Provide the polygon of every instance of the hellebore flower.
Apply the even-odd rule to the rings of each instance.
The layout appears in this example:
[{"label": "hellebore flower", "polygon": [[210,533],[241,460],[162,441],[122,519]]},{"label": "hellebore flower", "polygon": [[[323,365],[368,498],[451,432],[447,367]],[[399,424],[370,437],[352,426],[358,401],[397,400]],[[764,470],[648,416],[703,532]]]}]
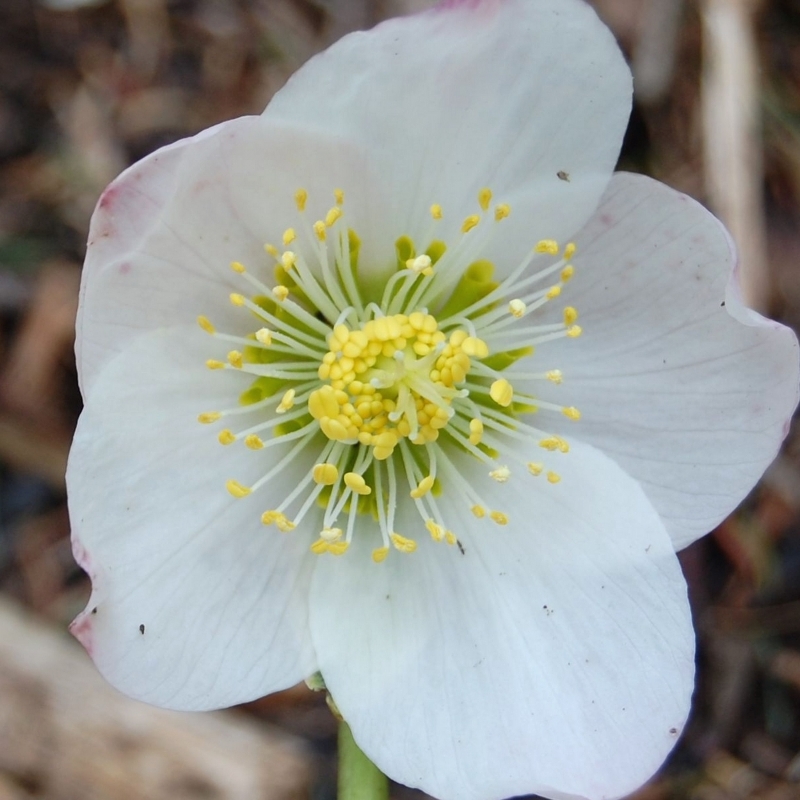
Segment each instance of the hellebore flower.
[{"label": "hellebore flower", "polygon": [[124,173],[104,192],[92,221],[78,324],[78,365],[85,402],[68,473],[76,557],[92,577],[93,597],[72,628],[110,682],[132,696],[165,707],[195,710],[226,706],[283,689],[319,670],[362,749],[388,776],[442,798],[483,799],[533,792],[552,798],[609,798],[630,792],[657,770],[684,727],[693,687],[694,640],[684,582],[675,553],[714,526],[746,495],[774,456],[797,401],[798,357],[795,335],[743,307],[730,276],[736,259],[723,227],[697,203],[647,178],[612,172],[630,109],[631,79],[612,36],[581,0],[458,1],[345,38],[300,70],[260,116],[233,120],[156,152]]}]

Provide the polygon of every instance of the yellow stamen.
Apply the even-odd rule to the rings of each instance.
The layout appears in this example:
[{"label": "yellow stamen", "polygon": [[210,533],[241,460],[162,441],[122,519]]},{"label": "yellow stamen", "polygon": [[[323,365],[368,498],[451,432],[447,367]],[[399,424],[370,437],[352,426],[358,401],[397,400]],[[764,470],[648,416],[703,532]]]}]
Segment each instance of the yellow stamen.
[{"label": "yellow stamen", "polygon": [[563,256],[564,260],[570,260],[575,253],[577,248],[576,244],[571,242],[566,245]]},{"label": "yellow stamen", "polygon": [[434,478],[429,475],[420,481],[416,488],[410,492],[410,496],[415,499],[418,499],[422,497],[430,491],[434,484]]},{"label": "yellow stamen", "polygon": [[235,350],[231,350],[227,355],[228,362],[236,369],[241,369],[243,365],[243,357],[241,352]]},{"label": "yellow stamen", "polygon": [[289,293],[289,289],[285,286],[281,285],[276,285],[272,290],[273,295],[279,302],[283,302],[288,297]]},{"label": "yellow stamen", "polygon": [[566,283],[573,277],[574,273],[574,268],[572,265],[568,265],[562,270],[560,275],[562,282]]},{"label": "yellow stamen", "polygon": [[272,332],[266,328],[262,328],[255,332],[255,337],[258,342],[264,345],[270,345],[272,342]]},{"label": "yellow stamen", "polygon": [[218,360],[210,359],[205,362],[207,368],[213,370],[222,369],[226,366],[224,362]]},{"label": "yellow stamen", "polygon": [[478,194],[478,201],[481,208],[484,212],[488,211],[492,198],[492,191],[488,188],[482,188]]},{"label": "yellow stamen", "polygon": [[328,463],[318,463],[313,467],[312,474],[313,479],[317,484],[324,485],[332,485],[338,480],[338,470],[335,465]]},{"label": "yellow stamen", "polygon": [[254,434],[249,434],[245,439],[245,444],[249,449],[256,450],[262,449],[264,446],[264,442],[258,436]]},{"label": "yellow stamen", "polygon": [[484,508],[480,505],[477,504],[472,506],[470,510],[476,518],[481,519],[486,516],[486,512]]},{"label": "yellow stamen", "polygon": [[563,312],[563,318],[565,326],[569,326],[573,325],[578,318],[578,314],[577,310],[573,307],[566,307]]},{"label": "yellow stamen", "polygon": [[495,220],[499,222],[500,221],[508,217],[511,213],[511,209],[510,205],[504,203],[502,204],[498,204],[495,209]]},{"label": "yellow stamen", "polygon": [[341,189],[335,189],[334,192],[335,201],[337,205],[343,205],[345,197],[344,191]]},{"label": "yellow stamen", "polygon": [[540,240],[534,248],[535,252],[545,254],[554,255],[558,255],[559,251],[559,246],[556,240]]},{"label": "yellow stamen", "polygon": [[239,274],[243,274],[247,271],[244,265],[237,261],[232,261],[230,265],[231,270]]},{"label": "yellow stamen", "polygon": [[547,299],[553,299],[559,296],[562,290],[560,285],[554,285],[547,291],[546,296]]},{"label": "yellow stamen", "polygon": [[218,441],[223,445],[229,445],[236,441],[236,437],[234,433],[228,429],[223,429],[218,435]]},{"label": "yellow stamen", "polygon": [[197,323],[206,333],[213,334],[217,331],[213,325],[207,317],[201,315],[197,317]]},{"label": "yellow stamen", "polygon": [[340,219],[343,213],[341,208],[337,206],[333,206],[327,213],[325,219],[325,223],[326,227],[330,228]]},{"label": "yellow stamen", "polygon": [[197,419],[199,423],[206,424],[210,424],[220,419],[223,415],[219,412],[206,412],[198,415]]},{"label": "yellow stamen", "polygon": [[464,234],[470,231],[478,225],[480,221],[480,217],[477,215],[470,215],[463,221],[461,230]]},{"label": "yellow stamen", "polygon": [[577,408],[573,407],[565,407],[561,409],[563,414],[570,419],[575,421],[580,420],[581,416],[580,412]]},{"label": "yellow stamen", "polygon": [[303,212],[305,209],[308,197],[308,194],[306,190],[301,188],[296,191],[294,196],[296,205],[298,211]]},{"label": "yellow stamen", "polygon": [[490,397],[499,405],[503,407],[507,407],[511,405],[514,391],[512,386],[507,379],[499,379],[492,383],[490,390]]},{"label": "yellow stamen", "polygon": [[545,467],[540,463],[529,462],[527,465],[528,470],[532,475],[537,476],[541,475]]},{"label": "yellow stamen", "polygon": [[320,241],[325,241],[327,235],[324,221],[316,221],[313,225],[313,229],[315,234]]},{"label": "yellow stamen", "polygon": [[494,480],[500,483],[504,483],[508,481],[511,476],[511,472],[507,466],[502,466],[498,468],[489,472],[489,476]]},{"label": "yellow stamen", "polygon": [[555,384],[561,384],[563,381],[563,373],[559,370],[551,370],[545,373],[545,376],[547,380]]},{"label": "yellow stamen", "polygon": [[417,543],[413,540],[396,533],[391,533],[389,538],[396,549],[401,552],[408,554],[413,553],[417,548]]},{"label": "yellow stamen", "polygon": [[569,338],[575,338],[579,337],[582,333],[582,328],[577,325],[573,325],[567,329],[566,334]]},{"label": "yellow stamen", "polygon": [[293,407],[295,395],[296,393],[294,389],[289,389],[284,394],[276,410],[276,413],[284,413]]},{"label": "yellow stamen", "polygon": [[477,446],[481,441],[483,435],[484,427],[483,422],[476,418],[470,419],[469,428],[470,432],[469,439],[470,443]]},{"label": "yellow stamen", "polygon": [[244,296],[240,294],[236,293],[232,293],[229,297],[231,303],[235,306],[241,307],[245,305],[246,300]]},{"label": "yellow stamen", "polygon": [[389,553],[390,547],[381,547],[373,550],[372,554],[372,558],[375,563],[380,563],[386,560]]},{"label": "yellow stamen", "polygon": [[508,308],[510,314],[518,319],[523,317],[527,308],[525,302],[519,299],[514,299],[510,301]]},{"label": "yellow stamen", "polygon": [[283,244],[285,247],[287,246],[296,239],[296,233],[293,228],[289,228],[284,231],[282,238]]},{"label": "yellow stamen", "polygon": [[353,472],[345,473],[344,480],[345,484],[355,493],[361,495],[368,495],[372,492],[372,488],[367,485],[363,477],[357,473]]},{"label": "yellow stamen", "polygon": [[240,499],[246,497],[251,493],[251,489],[243,485],[235,480],[231,479],[226,482],[226,488],[231,495]]},{"label": "yellow stamen", "polygon": [[430,208],[430,214],[434,220],[441,220],[443,215],[442,205],[437,204],[433,204]]},{"label": "yellow stamen", "polygon": [[504,513],[499,511],[492,511],[490,514],[491,519],[496,523],[504,526],[508,524],[509,520],[508,516]]},{"label": "yellow stamen", "polygon": [[264,245],[264,249],[267,253],[269,255],[277,259],[279,255],[279,250],[273,245],[268,243]]},{"label": "yellow stamen", "polygon": [[550,470],[547,474],[547,480],[552,484],[557,484],[561,479],[560,475]]}]

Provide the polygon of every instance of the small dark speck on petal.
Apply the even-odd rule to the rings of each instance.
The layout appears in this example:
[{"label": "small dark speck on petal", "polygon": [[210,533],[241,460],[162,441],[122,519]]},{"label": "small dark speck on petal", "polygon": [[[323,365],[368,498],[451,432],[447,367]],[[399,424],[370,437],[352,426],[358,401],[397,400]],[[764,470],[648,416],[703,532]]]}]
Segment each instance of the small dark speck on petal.
[{"label": "small dark speck on petal", "polygon": [[678,733],[677,728],[673,727],[669,729],[669,733],[674,736],[675,735]]},{"label": "small dark speck on petal", "polygon": [[91,614],[96,614],[98,610],[99,609],[95,606],[91,611]]},{"label": "small dark speck on petal", "polygon": [[144,624],[140,624],[139,626],[139,630],[142,635],[145,633],[145,626]]},{"label": "small dark speck on petal", "polygon": [[557,176],[560,180],[568,182],[570,181],[570,177],[569,173],[563,170],[559,170],[557,173]]},{"label": "small dark speck on petal", "polygon": [[726,303],[724,300],[720,303],[720,307],[725,307]]}]

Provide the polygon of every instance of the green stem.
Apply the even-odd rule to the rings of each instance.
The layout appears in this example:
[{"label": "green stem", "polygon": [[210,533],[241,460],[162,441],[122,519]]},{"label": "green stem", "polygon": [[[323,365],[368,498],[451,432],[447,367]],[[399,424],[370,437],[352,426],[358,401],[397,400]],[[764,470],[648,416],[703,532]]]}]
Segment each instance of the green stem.
[{"label": "green stem", "polygon": [[388,779],[367,757],[357,745],[346,722],[341,721],[339,726],[338,743],[339,764],[338,771],[338,800],[388,800],[389,794]]}]

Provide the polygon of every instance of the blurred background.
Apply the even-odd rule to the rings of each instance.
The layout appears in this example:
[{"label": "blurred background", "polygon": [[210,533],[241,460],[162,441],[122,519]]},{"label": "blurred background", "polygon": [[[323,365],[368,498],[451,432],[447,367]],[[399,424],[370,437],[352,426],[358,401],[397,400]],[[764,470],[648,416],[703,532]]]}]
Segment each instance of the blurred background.
[{"label": "blurred background", "polygon": [[[0,800],[301,798],[332,799],[335,795],[335,723],[322,697],[300,687],[230,712],[194,716],[172,714],[133,703],[106,687],[65,628],[89,597],[88,581],[71,557],[63,478],[69,443],[80,409],[73,355],[73,325],[89,218],[100,192],[124,167],[156,148],[235,115],[259,113],[272,95],[305,60],[350,30],[431,4],[416,0],[0,0]],[[798,329],[800,313],[800,0],[593,0],[598,12],[613,29],[635,72],[636,102],[619,166],[647,173],[699,199],[725,220],[742,250],[744,292],[751,305]],[[800,439],[794,429],[782,454],[740,510],[709,536],[682,553],[700,641],[698,686],[691,724],[666,767],[637,800],[800,799]],[[423,797],[403,787],[393,787],[393,798]]]}]

